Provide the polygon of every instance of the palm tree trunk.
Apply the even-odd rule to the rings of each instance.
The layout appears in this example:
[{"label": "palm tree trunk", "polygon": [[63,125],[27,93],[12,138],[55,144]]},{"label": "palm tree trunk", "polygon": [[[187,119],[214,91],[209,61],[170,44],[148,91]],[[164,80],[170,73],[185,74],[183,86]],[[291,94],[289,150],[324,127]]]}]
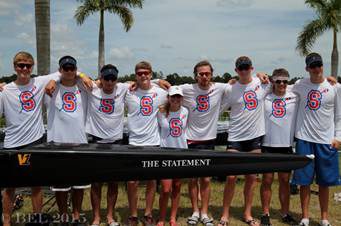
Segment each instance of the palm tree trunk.
[{"label": "palm tree trunk", "polygon": [[339,59],[337,44],[337,32],[335,28],[333,31],[333,48],[331,58],[331,75],[335,77],[339,76],[338,75],[338,64],[339,62],[338,57]]},{"label": "palm tree trunk", "polygon": [[36,35],[37,57],[37,67],[38,75],[45,75],[50,73],[50,0],[35,0],[35,15]]},{"label": "palm tree trunk", "polygon": [[99,48],[98,65],[98,75],[100,75],[100,70],[103,66],[105,63],[105,57],[104,40],[104,10],[101,10],[100,13],[100,20],[99,37]]}]

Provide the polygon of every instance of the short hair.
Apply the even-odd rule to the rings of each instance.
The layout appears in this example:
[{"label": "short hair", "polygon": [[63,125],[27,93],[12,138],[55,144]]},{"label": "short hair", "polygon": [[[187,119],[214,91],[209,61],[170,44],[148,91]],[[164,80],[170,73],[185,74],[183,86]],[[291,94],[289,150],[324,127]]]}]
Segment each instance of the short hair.
[{"label": "short hair", "polygon": [[289,73],[286,69],[282,68],[277,68],[279,69],[275,69],[272,74],[272,77],[276,77],[280,76],[285,77],[290,77]]},{"label": "short hair", "polygon": [[150,63],[146,61],[142,61],[138,63],[137,63],[135,67],[135,72],[136,72],[140,69],[150,70],[148,71],[152,72],[152,67]]},{"label": "short hair", "polygon": [[235,65],[237,69],[238,67],[239,66],[243,64],[246,64],[252,66],[252,62],[250,58],[247,56],[241,56],[237,58],[235,62]]},{"label": "short hair", "polygon": [[24,60],[27,61],[31,61],[32,64],[34,64],[34,60],[33,56],[29,53],[24,51],[22,51],[18,52],[14,57],[13,60],[13,64],[15,65],[20,61]]},{"label": "short hair", "polygon": [[196,77],[197,73],[197,71],[199,67],[205,66],[209,66],[212,74],[214,70],[212,66],[209,61],[205,60],[202,61],[198,62],[194,67],[193,73]]}]

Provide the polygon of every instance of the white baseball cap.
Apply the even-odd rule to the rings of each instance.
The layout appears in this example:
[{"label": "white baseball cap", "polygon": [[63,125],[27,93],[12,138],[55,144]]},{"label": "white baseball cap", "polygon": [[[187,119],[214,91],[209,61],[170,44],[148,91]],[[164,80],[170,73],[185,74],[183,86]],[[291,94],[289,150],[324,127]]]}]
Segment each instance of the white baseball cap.
[{"label": "white baseball cap", "polygon": [[168,95],[171,96],[175,95],[179,95],[183,96],[183,93],[180,87],[178,86],[171,86],[168,91]]}]

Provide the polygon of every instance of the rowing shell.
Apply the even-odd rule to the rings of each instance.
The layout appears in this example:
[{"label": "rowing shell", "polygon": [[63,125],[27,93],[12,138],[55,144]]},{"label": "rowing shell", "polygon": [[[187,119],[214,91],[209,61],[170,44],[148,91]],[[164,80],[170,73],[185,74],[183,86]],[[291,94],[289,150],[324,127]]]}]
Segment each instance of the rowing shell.
[{"label": "rowing shell", "polygon": [[311,157],[285,154],[264,154],[242,153],[219,152],[208,150],[182,149],[173,149],[154,147],[137,147],[121,145],[99,144],[93,144],[77,146],[58,146],[47,144],[43,144],[20,150],[2,150],[0,154],[0,187],[18,187],[87,184],[97,182],[176,178],[187,178],[209,176],[241,175],[246,174],[287,171],[302,168],[310,162]]}]

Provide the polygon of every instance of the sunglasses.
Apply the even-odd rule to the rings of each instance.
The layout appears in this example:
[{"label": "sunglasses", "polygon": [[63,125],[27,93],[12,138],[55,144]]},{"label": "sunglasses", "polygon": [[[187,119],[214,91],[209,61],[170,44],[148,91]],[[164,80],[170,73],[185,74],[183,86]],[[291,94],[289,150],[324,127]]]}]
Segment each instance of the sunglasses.
[{"label": "sunglasses", "polygon": [[137,77],[138,76],[142,76],[145,75],[146,76],[150,74],[150,71],[138,71],[140,72],[136,72]]},{"label": "sunglasses", "polygon": [[198,75],[201,76],[206,76],[207,77],[212,75],[212,73],[210,72],[199,72]]},{"label": "sunglasses", "polygon": [[288,80],[275,80],[274,82],[279,85],[280,84],[282,83],[286,85],[287,83],[288,85]]},{"label": "sunglasses", "polygon": [[251,69],[251,66],[249,65],[241,65],[236,68],[240,71],[246,71]]},{"label": "sunglasses", "polygon": [[323,66],[324,65],[320,62],[314,62],[316,63],[312,63],[309,67],[311,69],[319,68]]},{"label": "sunglasses", "polygon": [[33,65],[33,64],[32,64],[19,63],[15,65],[21,69],[24,69],[26,66],[26,69],[31,69]]},{"label": "sunglasses", "polygon": [[63,71],[67,72],[71,71],[71,72],[76,70],[76,68],[72,66],[65,66],[61,68],[63,69]]}]

